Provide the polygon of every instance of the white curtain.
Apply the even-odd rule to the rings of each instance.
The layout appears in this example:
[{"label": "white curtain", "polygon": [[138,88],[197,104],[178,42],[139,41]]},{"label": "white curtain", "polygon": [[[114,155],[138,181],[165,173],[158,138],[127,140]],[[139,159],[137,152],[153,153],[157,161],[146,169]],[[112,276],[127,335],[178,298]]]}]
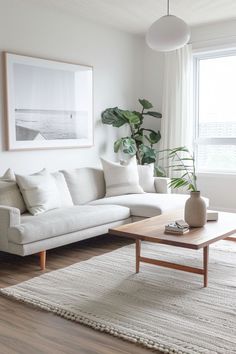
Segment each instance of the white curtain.
[{"label": "white curtain", "polygon": [[[192,103],[192,49],[191,45],[187,45],[182,48],[165,54],[164,83],[163,92],[162,113],[163,117],[161,121],[161,130],[162,138],[160,142],[160,146],[161,150],[164,149],[186,146],[192,151],[193,129],[193,125],[192,112],[193,108]],[[164,158],[163,166],[167,163]]]}]

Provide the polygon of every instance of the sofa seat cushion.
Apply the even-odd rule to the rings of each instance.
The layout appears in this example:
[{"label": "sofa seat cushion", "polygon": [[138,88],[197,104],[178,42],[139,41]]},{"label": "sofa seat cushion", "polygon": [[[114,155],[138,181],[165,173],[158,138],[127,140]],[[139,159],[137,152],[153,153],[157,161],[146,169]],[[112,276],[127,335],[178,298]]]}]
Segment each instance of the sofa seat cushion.
[{"label": "sofa seat cushion", "polygon": [[119,196],[105,198],[90,202],[90,205],[117,205],[129,207],[131,212],[131,216],[142,217],[151,217],[156,216],[169,211],[180,208],[184,208],[185,203],[189,196],[190,195],[176,194],[168,194],[148,193],[143,194],[135,194]]},{"label": "sofa seat cushion", "polygon": [[45,239],[87,229],[125,219],[130,218],[130,212],[128,208],[116,205],[112,206],[111,205],[95,206],[85,205],[87,206],[76,206],[65,208],[60,208],[46,212],[37,216],[33,216],[28,214],[22,216],[20,225],[10,228],[8,232],[8,237],[9,241],[18,244],[25,244]]}]

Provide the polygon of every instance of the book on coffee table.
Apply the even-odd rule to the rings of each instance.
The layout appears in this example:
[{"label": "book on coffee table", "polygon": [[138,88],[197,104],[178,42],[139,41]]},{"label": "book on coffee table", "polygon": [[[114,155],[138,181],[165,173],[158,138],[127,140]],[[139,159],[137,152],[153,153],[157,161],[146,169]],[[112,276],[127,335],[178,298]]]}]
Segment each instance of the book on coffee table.
[{"label": "book on coffee table", "polygon": [[165,229],[165,234],[178,235],[183,235],[189,232],[189,229],[184,230],[180,230],[174,231],[176,230],[171,230]]},{"label": "book on coffee table", "polygon": [[181,220],[177,220],[177,221],[169,223],[170,224],[165,225],[165,233],[167,234],[182,235],[188,232],[189,230],[189,225],[183,221]]}]

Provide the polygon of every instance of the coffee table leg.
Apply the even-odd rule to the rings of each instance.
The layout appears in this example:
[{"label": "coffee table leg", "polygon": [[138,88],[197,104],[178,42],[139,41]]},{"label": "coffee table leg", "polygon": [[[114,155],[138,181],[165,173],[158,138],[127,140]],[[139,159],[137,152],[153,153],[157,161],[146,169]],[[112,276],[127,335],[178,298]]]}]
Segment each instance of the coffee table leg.
[{"label": "coffee table leg", "polygon": [[207,246],[203,248],[203,258],[204,274],[204,287],[207,287],[208,285],[208,270],[209,254],[209,246]]},{"label": "coffee table leg", "polygon": [[137,239],[136,239],[136,273],[139,273],[140,265],[140,258],[141,244],[141,240]]}]

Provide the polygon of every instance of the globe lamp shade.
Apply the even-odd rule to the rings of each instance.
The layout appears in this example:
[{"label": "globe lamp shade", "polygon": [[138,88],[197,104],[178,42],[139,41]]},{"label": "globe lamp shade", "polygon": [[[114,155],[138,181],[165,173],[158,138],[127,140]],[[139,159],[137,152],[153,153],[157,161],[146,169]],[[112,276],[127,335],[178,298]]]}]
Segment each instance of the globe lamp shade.
[{"label": "globe lamp shade", "polygon": [[148,31],[146,35],[146,42],[151,49],[158,51],[165,52],[175,50],[180,48],[184,46],[189,41],[190,37],[190,29],[188,25],[181,19],[175,16],[171,15],[167,15],[160,18],[152,24]]}]

